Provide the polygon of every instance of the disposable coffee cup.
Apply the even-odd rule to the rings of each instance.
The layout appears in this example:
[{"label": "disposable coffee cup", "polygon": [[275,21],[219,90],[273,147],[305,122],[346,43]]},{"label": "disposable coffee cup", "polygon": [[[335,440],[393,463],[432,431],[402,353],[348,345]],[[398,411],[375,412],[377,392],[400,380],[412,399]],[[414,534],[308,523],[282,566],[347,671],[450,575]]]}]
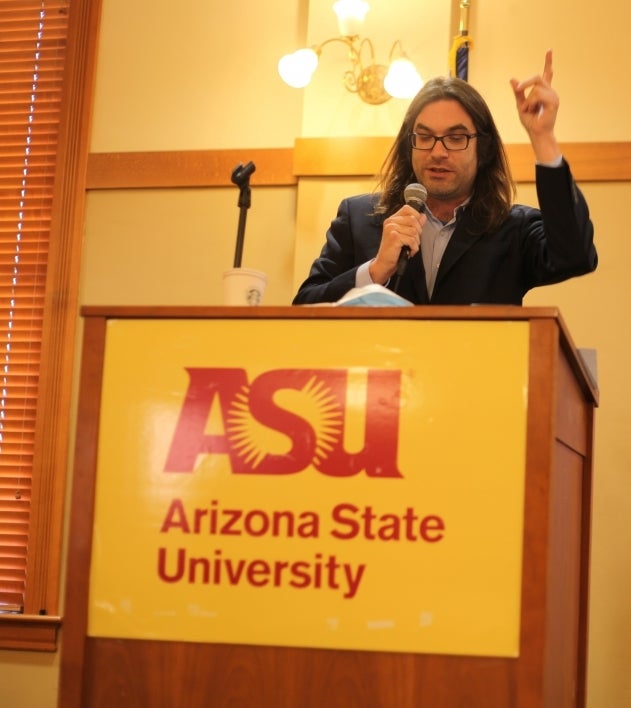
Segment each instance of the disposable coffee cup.
[{"label": "disposable coffee cup", "polygon": [[256,306],[261,304],[267,282],[267,275],[260,271],[253,269],[239,267],[230,269],[223,273],[224,304],[231,306]]}]

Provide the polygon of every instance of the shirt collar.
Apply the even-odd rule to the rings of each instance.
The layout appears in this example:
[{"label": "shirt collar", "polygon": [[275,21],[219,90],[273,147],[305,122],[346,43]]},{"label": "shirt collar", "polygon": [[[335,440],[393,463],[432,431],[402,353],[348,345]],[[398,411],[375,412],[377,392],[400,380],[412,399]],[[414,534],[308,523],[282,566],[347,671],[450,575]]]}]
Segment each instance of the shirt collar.
[{"label": "shirt collar", "polygon": [[429,207],[426,207],[426,211],[429,218],[438,224],[440,224],[443,226],[455,225],[455,223],[462,215],[462,214],[469,203],[471,198],[469,197],[454,209],[453,215],[449,222],[443,222],[436,218]]}]

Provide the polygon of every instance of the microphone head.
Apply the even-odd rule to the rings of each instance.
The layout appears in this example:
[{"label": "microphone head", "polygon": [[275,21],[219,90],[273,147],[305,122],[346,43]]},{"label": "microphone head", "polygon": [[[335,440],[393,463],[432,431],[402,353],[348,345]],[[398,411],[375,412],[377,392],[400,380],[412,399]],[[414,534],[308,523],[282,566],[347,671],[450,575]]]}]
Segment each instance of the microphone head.
[{"label": "microphone head", "polygon": [[422,184],[416,183],[408,184],[404,191],[404,195],[405,203],[415,208],[419,211],[422,211],[426,202],[428,194],[426,189]]}]

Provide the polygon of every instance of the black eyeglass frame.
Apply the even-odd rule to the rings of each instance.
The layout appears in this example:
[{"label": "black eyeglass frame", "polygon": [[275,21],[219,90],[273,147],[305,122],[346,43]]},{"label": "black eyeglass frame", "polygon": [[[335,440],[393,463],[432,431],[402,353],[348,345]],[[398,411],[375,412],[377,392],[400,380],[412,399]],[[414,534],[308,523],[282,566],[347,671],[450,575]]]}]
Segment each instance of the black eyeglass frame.
[{"label": "black eyeglass frame", "polygon": [[[424,151],[429,151],[433,150],[437,142],[441,142],[444,148],[448,151],[465,151],[469,146],[471,139],[479,137],[480,134],[476,133],[471,134],[463,133],[453,133],[441,136],[437,136],[412,132],[409,135],[409,139],[412,149]],[[464,147],[449,147],[445,142],[445,138],[462,137],[467,138]],[[427,138],[431,137],[433,140],[431,147],[416,147],[415,142],[417,136],[423,136]]]}]

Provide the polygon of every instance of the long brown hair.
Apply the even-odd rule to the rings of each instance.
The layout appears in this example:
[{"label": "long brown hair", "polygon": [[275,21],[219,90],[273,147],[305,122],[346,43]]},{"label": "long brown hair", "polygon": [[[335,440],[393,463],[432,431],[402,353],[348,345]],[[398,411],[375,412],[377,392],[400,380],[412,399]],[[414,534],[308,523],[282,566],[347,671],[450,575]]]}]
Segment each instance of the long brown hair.
[{"label": "long brown hair", "polygon": [[437,77],[427,82],[411,102],[397,137],[384,162],[380,182],[380,199],[375,209],[375,213],[390,215],[404,204],[403,194],[405,187],[416,180],[412,167],[410,136],[419,113],[427,105],[438,100],[456,100],[472,119],[478,137],[477,142],[478,169],[469,206],[473,215],[474,229],[480,233],[497,228],[508,215],[515,195],[515,187],[501,139],[488,106],[478,91],[465,81],[457,78]]}]

